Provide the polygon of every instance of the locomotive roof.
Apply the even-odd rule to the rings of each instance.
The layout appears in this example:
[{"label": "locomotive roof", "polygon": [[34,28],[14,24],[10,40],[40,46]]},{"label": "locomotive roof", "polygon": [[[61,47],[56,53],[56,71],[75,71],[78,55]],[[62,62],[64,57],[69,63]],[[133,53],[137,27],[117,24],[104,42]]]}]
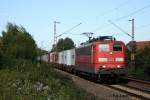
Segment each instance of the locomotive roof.
[{"label": "locomotive roof", "polygon": [[124,43],[122,41],[110,40],[105,40],[101,41],[96,41],[89,43],[87,42],[82,44],[77,48],[87,47],[85,46],[90,46],[90,45],[99,43],[99,44],[112,43],[119,43],[117,44]]}]

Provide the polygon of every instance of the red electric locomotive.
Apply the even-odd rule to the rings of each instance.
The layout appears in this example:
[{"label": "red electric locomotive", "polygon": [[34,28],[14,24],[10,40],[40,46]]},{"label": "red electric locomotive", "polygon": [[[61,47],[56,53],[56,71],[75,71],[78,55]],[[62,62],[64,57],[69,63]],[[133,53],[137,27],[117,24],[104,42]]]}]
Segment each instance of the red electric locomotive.
[{"label": "red electric locomotive", "polygon": [[120,41],[116,41],[113,37],[109,36],[103,36],[96,39],[93,39],[87,42],[88,43],[84,43],[78,48],[76,48],[76,59],[75,68],[76,70],[91,74],[95,75],[99,77],[106,76],[121,76],[125,75],[125,45],[124,43]]}]

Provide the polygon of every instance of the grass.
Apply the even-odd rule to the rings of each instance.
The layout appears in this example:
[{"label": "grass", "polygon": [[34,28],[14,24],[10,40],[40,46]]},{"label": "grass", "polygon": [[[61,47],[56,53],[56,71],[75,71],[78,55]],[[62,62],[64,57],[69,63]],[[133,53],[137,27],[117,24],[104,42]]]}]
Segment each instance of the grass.
[{"label": "grass", "polygon": [[0,99],[3,100],[94,100],[97,98],[90,94],[89,94],[82,90],[76,87],[72,81],[68,77],[58,74],[60,73],[55,72],[53,68],[52,67],[48,65],[43,63],[41,64],[37,63],[33,63],[30,61],[20,60],[22,61],[18,61],[18,62],[14,68],[1,69],[0,72]]}]

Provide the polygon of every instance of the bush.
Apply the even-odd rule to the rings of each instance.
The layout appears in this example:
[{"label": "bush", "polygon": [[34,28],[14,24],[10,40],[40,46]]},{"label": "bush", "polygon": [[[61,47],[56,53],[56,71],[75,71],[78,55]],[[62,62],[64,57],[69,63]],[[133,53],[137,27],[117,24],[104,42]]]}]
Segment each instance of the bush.
[{"label": "bush", "polygon": [[142,50],[138,50],[136,53],[135,60],[135,65],[136,69],[135,70],[133,69],[131,70],[132,65],[131,67],[130,65],[130,69],[128,70],[130,70],[129,74],[133,74],[137,77],[140,77],[141,78],[150,80],[150,65],[149,67],[150,63],[150,51],[149,53],[150,49],[150,48],[146,48]]},{"label": "bush", "polygon": [[0,49],[0,69],[2,65],[2,53]]},{"label": "bush", "polygon": [[6,29],[7,30],[2,32],[2,37],[0,37],[0,68],[9,68],[13,67],[17,64],[19,64],[16,62],[20,60],[18,59],[22,59],[35,61],[37,57],[37,47],[35,42],[31,35],[21,26],[18,26],[14,24],[8,23]]},{"label": "bush", "polygon": [[17,64],[16,62],[16,66],[10,70],[11,69],[6,69],[0,70],[0,99],[5,99],[18,100],[22,99],[35,100],[44,100],[49,98],[51,100],[78,100],[95,99],[95,97],[91,95],[89,95],[84,91],[75,86],[71,79],[66,76],[60,74],[54,71],[50,66],[45,63],[40,64],[38,63],[34,63],[34,62],[21,59],[20,61],[19,59]]},{"label": "bush", "polygon": [[5,55],[11,57],[13,59],[22,59],[35,60],[36,58],[36,52],[37,54],[36,47],[37,49],[36,44],[33,38],[32,37],[22,26],[20,27],[14,24],[8,23],[7,27],[6,32],[4,31],[2,32],[2,36],[1,38],[3,46],[2,44],[2,50]]},{"label": "bush", "polygon": [[136,59],[136,67],[142,69],[144,69],[145,74],[150,75],[149,73],[150,73],[149,67],[150,63],[150,51],[149,53],[150,49],[150,48],[145,48],[144,50],[140,50],[137,52]]}]

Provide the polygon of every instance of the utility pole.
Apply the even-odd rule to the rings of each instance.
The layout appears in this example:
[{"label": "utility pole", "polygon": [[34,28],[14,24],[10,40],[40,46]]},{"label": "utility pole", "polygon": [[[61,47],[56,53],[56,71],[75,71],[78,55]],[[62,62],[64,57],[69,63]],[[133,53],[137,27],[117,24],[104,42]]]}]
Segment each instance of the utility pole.
[{"label": "utility pole", "polygon": [[130,58],[131,62],[131,66],[136,70],[135,65],[135,57],[136,47],[136,43],[134,39],[134,19],[132,19],[128,21],[132,21],[132,34],[131,35],[125,31],[119,26],[114,23],[110,20],[108,22],[110,23],[117,28],[130,37],[131,37],[131,60]]},{"label": "utility pole", "polygon": [[57,37],[56,34],[57,36],[56,29],[56,24],[59,24],[61,22],[54,21],[54,49],[56,47],[57,41]]},{"label": "utility pole", "polygon": [[128,21],[132,21],[132,41],[134,41],[134,19],[132,19]]},{"label": "utility pole", "polygon": [[135,57],[136,47],[136,43],[134,39],[134,19],[130,19],[132,20],[128,20],[132,22],[132,35],[131,48],[132,48],[131,51],[131,64],[134,69],[135,70],[136,70],[135,63]]}]

